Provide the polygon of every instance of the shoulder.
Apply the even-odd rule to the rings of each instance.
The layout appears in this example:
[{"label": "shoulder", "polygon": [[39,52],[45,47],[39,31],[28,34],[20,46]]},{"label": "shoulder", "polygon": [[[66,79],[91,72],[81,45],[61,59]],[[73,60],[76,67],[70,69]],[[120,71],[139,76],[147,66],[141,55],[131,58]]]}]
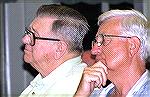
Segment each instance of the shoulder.
[{"label": "shoulder", "polygon": [[150,71],[148,69],[147,71],[147,77],[146,75],[147,78],[145,82],[140,89],[138,94],[142,96],[139,97],[149,97],[146,95],[150,95]]}]

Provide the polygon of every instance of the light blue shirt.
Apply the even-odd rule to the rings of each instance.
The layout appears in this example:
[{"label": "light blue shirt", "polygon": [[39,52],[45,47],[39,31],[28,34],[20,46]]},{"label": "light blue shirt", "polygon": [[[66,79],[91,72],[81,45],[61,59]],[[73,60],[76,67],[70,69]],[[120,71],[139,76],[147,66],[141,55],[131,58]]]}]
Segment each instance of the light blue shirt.
[{"label": "light blue shirt", "polygon": [[[146,71],[136,83],[131,89],[128,93],[126,97],[150,97],[150,71],[148,70],[146,70]],[[114,88],[114,86],[112,83],[105,88],[100,88],[102,89],[95,88],[95,89],[92,93],[90,97],[109,97],[109,93],[110,95]]]}]

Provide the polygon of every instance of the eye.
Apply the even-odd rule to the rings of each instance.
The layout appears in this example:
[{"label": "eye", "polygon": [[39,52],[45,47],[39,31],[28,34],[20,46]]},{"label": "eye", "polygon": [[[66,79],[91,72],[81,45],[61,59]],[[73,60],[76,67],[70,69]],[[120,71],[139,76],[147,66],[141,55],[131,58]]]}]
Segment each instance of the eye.
[{"label": "eye", "polygon": [[104,43],[103,43],[105,46],[109,44],[112,40],[111,37],[105,37],[104,39]]}]

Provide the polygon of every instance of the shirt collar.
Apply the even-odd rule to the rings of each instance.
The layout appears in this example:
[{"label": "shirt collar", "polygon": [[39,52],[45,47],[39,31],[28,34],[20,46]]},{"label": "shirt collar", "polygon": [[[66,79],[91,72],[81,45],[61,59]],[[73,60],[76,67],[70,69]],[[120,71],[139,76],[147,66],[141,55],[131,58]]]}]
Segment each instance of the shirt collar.
[{"label": "shirt collar", "polygon": [[149,70],[146,70],[145,72],[141,77],[131,89],[127,95],[127,97],[133,95],[133,94],[138,92],[143,85],[149,80],[150,80],[150,74]]},{"label": "shirt collar", "polygon": [[[133,97],[135,93],[139,93],[138,92],[143,85],[149,80],[150,80],[150,74],[149,70],[146,70],[144,73],[136,83],[131,89],[128,93],[126,97]],[[107,97],[106,94],[107,96],[107,92],[108,93],[115,87],[114,84],[110,83],[112,84],[108,85],[105,89],[104,87],[102,91],[101,92],[101,93],[103,96],[101,97]],[[104,96],[104,95],[105,95],[105,96]]]}]

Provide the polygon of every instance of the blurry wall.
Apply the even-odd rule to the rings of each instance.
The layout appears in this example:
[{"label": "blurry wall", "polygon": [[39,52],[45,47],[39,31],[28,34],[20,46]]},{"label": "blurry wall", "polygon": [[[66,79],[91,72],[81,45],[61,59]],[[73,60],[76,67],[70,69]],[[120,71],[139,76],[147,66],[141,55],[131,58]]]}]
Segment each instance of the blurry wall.
[{"label": "blurry wall", "polygon": [[3,82],[2,87],[3,85],[2,91],[3,89],[2,97],[16,97],[28,86],[30,82],[36,74],[36,70],[33,69],[29,64],[25,64],[23,60],[23,55],[21,38],[23,37],[24,33],[24,27],[28,25],[31,21],[32,20],[37,9],[40,5],[45,4],[49,4],[54,2],[50,1],[49,2],[29,3],[24,3],[20,2],[10,3],[5,2],[4,5],[4,12],[3,16],[4,18],[3,22],[4,28],[3,32],[4,40],[0,41],[5,45],[2,45],[4,49],[3,55],[1,55],[5,58],[1,60],[5,63],[3,63],[3,73],[4,79],[3,77]]},{"label": "blurry wall", "polygon": [[[2,51],[3,53],[2,48],[2,42],[0,42],[0,65],[1,63],[0,68],[0,78],[1,76],[0,85],[0,94],[2,94],[3,82],[3,72],[4,72],[2,68],[3,68],[3,64],[2,66],[3,62],[1,61],[3,57],[2,54],[3,56]],[[3,21],[2,17],[3,11],[3,6],[1,2],[0,4],[0,41],[2,41],[2,27],[3,29],[2,24],[2,19]]]}]

